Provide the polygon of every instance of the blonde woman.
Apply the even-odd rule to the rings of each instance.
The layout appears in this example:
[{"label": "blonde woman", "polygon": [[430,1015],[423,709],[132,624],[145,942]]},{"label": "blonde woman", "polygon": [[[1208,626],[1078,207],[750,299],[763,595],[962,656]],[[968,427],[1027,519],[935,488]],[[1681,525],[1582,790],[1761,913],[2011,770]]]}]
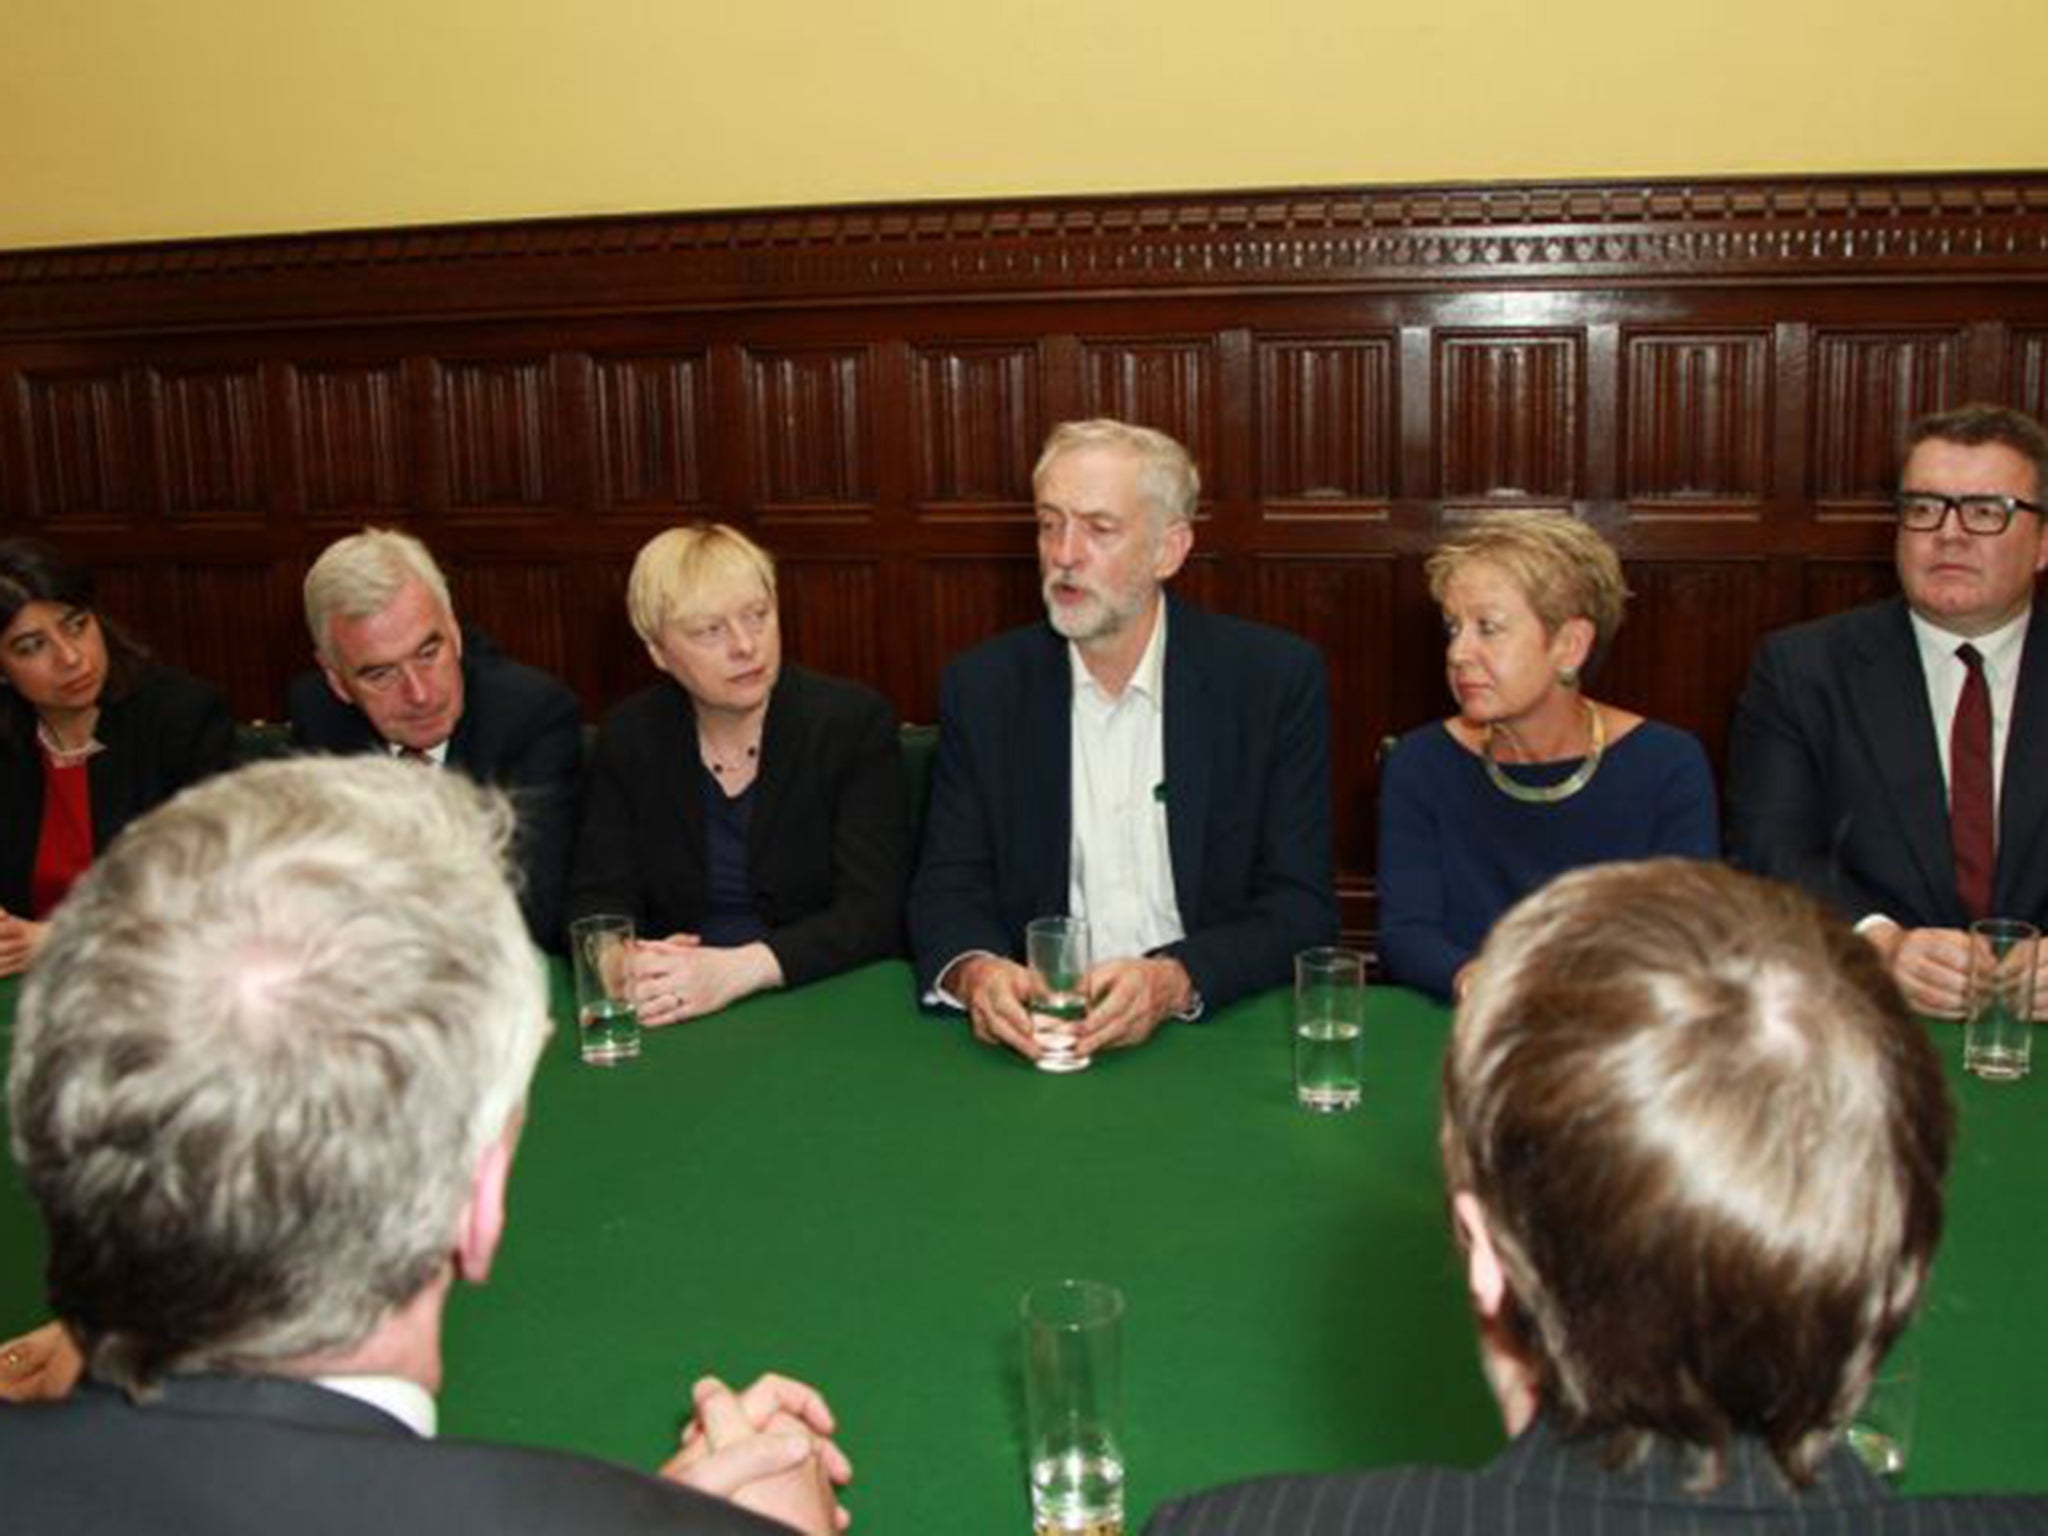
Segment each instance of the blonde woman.
[{"label": "blonde woman", "polygon": [[732,527],[715,524],[667,530],[641,549],[628,582],[628,617],[664,680],[621,703],[605,720],[597,742],[569,898],[570,917],[605,911],[632,914],[644,939],[634,969],[641,1022],[655,1027],[708,1013],[765,988],[798,984],[899,952],[908,839],[896,720],[887,702],[871,689],[782,662],[774,564],[767,553]]},{"label": "blonde woman", "polygon": [[1473,957],[1498,915],[1560,872],[1583,865],[1664,854],[1716,859],[1720,850],[1715,792],[1706,758],[1696,737],[1586,696],[1583,681],[1620,626],[1628,594],[1614,550],[1592,528],[1559,511],[1517,511],[1480,517],[1435,551],[1426,570],[1446,626],[1446,675],[1458,712],[1401,738],[1382,775],[1379,865],[1382,956],[1391,979],[1446,999],[1460,994]]}]

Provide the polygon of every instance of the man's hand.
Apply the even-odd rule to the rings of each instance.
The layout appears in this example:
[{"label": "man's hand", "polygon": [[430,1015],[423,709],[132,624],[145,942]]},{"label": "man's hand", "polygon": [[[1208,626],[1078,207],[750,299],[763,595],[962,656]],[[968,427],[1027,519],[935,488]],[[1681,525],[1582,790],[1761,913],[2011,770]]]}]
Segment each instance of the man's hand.
[{"label": "man's hand", "polygon": [[0,977],[19,974],[28,968],[42,944],[48,925],[0,911]]},{"label": "man's hand", "polygon": [[701,1378],[693,1387],[694,1414],[683,1435],[681,1449],[661,1469],[662,1476],[784,1523],[811,1536],[829,1536],[848,1527],[851,1516],[837,1501],[836,1488],[851,1481],[851,1464],[830,1437],[837,1424],[821,1393],[801,1382],[768,1373],[738,1395],[715,1377]]},{"label": "man's hand", "polygon": [[1961,1018],[1966,1012],[1970,939],[1963,930],[1938,928],[1905,929],[1891,922],[1878,922],[1865,929],[1864,936],[1878,949],[1890,974],[1917,1013],[1938,1018]]},{"label": "man's hand", "polygon": [[1084,989],[1091,1002],[1076,1043],[1076,1053],[1087,1057],[1097,1050],[1121,1048],[1144,1043],[1164,1019],[1185,1010],[1193,994],[1192,983],[1180,961],[1170,958],[1139,958],[1104,962],[1091,968],[1084,979]]},{"label": "man's hand", "polygon": [[679,933],[664,939],[643,941],[634,946],[631,992],[642,1025],[657,1027],[713,1013],[752,993],[782,984],[782,971],[770,947],[759,942],[731,948],[704,946],[695,934]]},{"label": "man's hand", "polygon": [[25,1335],[0,1343],[0,1399],[18,1402],[55,1400],[69,1395],[82,1371],[82,1358],[62,1325],[53,1321]]},{"label": "man's hand", "polygon": [[1000,956],[980,954],[958,961],[940,981],[941,988],[959,1000],[967,1012],[975,1037],[983,1042],[1001,1044],[1036,1062],[1044,1050],[1033,1035],[1028,1008],[1031,986],[1030,971],[1024,966]]}]

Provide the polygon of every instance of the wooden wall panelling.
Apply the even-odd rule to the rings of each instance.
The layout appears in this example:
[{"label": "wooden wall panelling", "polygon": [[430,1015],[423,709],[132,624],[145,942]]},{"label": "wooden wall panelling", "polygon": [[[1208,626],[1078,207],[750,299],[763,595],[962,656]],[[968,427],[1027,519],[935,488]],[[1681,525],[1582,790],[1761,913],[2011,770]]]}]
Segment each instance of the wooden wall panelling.
[{"label": "wooden wall panelling", "polygon": [[342,530],[368,523],[383,524],[402,521],[412,509],[416,458],[410,376],[401,358],[390,357],[371,362],[312,360],[287,369],[303,512],[309,522]]},{"label": "wooden wall panelling", "polygon": [[1572,501],[1582,493],[1582,428],[1585,382],[1585,337],[1579,331],[1438,333],[1436,352],[1438,411],[1435,425],[1441,493],[1448,500],[1483,499],[1500,496]]},{"label": "wooden wall panelling", "polygon": [[455,607],[463,622],[480,626],[504,653],[558,675],[568,674],[570,654],[566,631],[570,625],[598,622],[598,614],[571,612],[563,564],[552,560],[523,560],[442,549],[436,556],[448,579]]},{"label": "wooden wall panelling", "polygon": [[2008,384],[2004,395],[2020,408],[2029,412],[2038,420],[2048,420],[2048,328],[2012,327],[2009,333],[2010,358],[2007,369]]},{"label": "wooden wall panelling", "polygon": [[1256,494],[1267,519],[1385,518],[1394,493],[1399,428],[1398,337],[1383,332],[1359,336],[1260,336],[1255,343]]},{"label": "wooden wall panelling", "polygon": [[911,405],[908,420],[912,444],[912,496],[920,519],[975,518],[1028,519],[1033,501],[1029,475],[1049,425],[1042,404],[1040,347],[1027,341],[948,341],[914,347],[911,356]]},{"label": "wooden wall panelling", "polygon": [[1918,331],[1818,330],[1813,339],[1813,419],[1811,431],[1811,493],[1821,517],[1888,518],[1884,503],[1895,483],[1898,445],[1906,425],[1919,415],[1962,403],[1964,341],[1958,328]]},{"label": "wooden wall panelling", "polygon": [[556,405],[556,377],[548,355],[516,357],[453,357],[436,359],[443,505],[451,516],[501,520],[544,517],[556,501],[556,463],[562,452]]},{"label": "wooden wall panelling", "polygon": [[858,346],[748,348],[744,359],[744,406],[751,475],[748,500],[764,518],[798,520],[868,513],[875,501],[874,424],[871,415],[874,364],[870,348]]},{"label": "wooden wall panelling", "polygon": [[825,560],[795,557],[779,562],[778,575],[781,620],[787,656],[816,669],[843,676],[871,679],[880,675],[880,637],[883,626],[879,602],[880,580],[876,561]]},{"label": "wooden wall panelling", "polygon": [[1771,492],[1769,448],[1774,420],[1771,393],[1771,337],[1762,328],[1738,332],[1629,330],[1624,333],[1620,408],[1622,490],[1636,517],[1757,515]]},{"label": "wooden wall panelling", "polygon": [[20,489],[20,517],[48,531],[122,527],[143,513],[147,473],[140,448],[135,391],[125,367],[109,363],[85,369],[47,370],[28,368],[21,373],[22,417],[30,445],[21,458],[26,477]]},{"label": "wooden wall panelling", "polygon": [[265,393],[260,370],[252,365],[151,369],[143,376],[153,432],[153,454],[162,490],[162,513],[173,522],[262,523],[269,502],[271,442],[265,415]]},{"label": "wooden wall panelling", "polygon": [[1626,560],[1625,572],[1632,594],[1624,624],[1590,688],[1597,697],[1655,717],[1699,735],[1716,765],[1724,762],[1728,727],[1754,645],[1768,628],[1759,559],[1690,559]]}]

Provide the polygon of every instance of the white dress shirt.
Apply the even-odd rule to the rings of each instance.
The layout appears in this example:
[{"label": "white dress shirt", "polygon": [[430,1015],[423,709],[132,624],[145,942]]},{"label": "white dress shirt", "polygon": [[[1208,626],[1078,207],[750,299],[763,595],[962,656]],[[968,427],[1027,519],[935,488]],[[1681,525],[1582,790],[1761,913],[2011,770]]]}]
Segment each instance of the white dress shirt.
[{"label": "white dress shirt", "polygon": [[393,1417],[422,1438],[433,1439],[437,1432],[437,1406],[434,1397],[415,1381],[392,1375],[364,1374],[314,1377],[314,1384],[360,1401]]},{"label": "white dress shirt", "polygon": [[1069,913],[1088,920],[1093,961],[1135,958],[1185,937],[1174,888],[1168,825],[1163,732],[1163,687],[1168,608],[1160,602],[1152,635],[1136,668],[1121,693],[1112,698],[1090,674],[1077,644],[1068,645],[1073,684],[1071,739],[1071,824]]}]

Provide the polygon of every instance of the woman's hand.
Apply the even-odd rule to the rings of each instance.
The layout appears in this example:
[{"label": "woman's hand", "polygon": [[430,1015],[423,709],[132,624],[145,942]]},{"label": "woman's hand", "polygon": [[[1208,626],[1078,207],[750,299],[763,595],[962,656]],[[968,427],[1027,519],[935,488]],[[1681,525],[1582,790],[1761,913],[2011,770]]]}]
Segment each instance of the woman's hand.
[{"label": "woman's hand", "polygon": [[703,946],[696,935],[679,933],[663,939],[642,941],[635,946],[631,994],[642,1025],[657,1027],[713,1013],[756,991],[782,985],[782,973],[773,953],[762,941],[732,948]]}]

